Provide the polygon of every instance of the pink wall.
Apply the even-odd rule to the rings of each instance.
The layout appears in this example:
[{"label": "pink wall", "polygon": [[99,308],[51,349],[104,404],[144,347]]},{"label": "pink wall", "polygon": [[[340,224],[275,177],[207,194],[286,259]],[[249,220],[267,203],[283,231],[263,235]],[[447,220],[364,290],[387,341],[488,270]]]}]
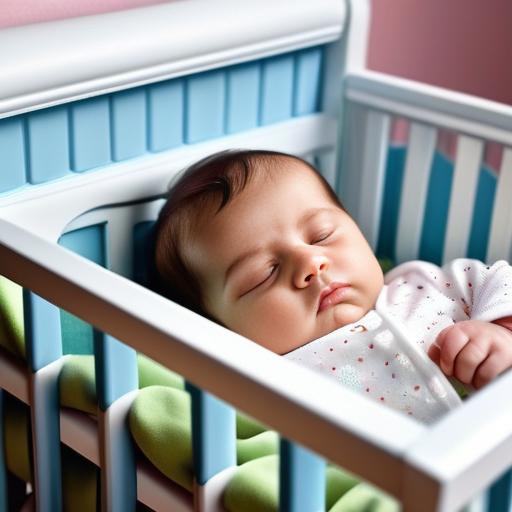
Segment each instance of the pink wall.
[{"label": "pink wall", "polygon": [[485,98],[512,105],[512,1],[506,0],[372,0],[372,20],[368,62],[368,68],[479,96]]}]

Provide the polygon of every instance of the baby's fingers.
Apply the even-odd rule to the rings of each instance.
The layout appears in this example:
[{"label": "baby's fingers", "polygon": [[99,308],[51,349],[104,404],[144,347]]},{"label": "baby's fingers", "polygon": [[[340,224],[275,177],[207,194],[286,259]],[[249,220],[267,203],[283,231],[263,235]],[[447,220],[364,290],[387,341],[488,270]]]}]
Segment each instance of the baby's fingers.
[{"label": "baby's fingers", "polygon": [[454,374],[455,370],[455,363],[458,355],[462,351],[469,341],[469,337],[465,330],[460,328],[460,324],[456,324],[443,330],[438,336],[435,345],[430,348],[429,355],[438,365],[446,376],[450,376]]}]

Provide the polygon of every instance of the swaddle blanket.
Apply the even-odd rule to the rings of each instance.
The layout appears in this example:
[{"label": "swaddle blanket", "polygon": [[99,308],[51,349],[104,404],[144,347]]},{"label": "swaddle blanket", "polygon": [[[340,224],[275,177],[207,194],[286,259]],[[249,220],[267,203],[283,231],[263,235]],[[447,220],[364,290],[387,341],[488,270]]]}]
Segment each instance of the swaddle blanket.
[{"label": "swaddle blanket", "polygon": [[447,379],[427,355],[428,349],[443,329],[457,322],[471,319],[475,320],[492,321],[512,314],[512,267],[502,260],[489,267],[475,260],[459,259],[441,268],[426,262],[410,262],[399,266],[386,275],[386,284],[379,298],[376,311],[371,311],[356,323],[348,325],[292,351],[284,356],[322,373],[374,400],[383,403],[420,421],[428,424],[433,422],[460,403],[460,398]]}]

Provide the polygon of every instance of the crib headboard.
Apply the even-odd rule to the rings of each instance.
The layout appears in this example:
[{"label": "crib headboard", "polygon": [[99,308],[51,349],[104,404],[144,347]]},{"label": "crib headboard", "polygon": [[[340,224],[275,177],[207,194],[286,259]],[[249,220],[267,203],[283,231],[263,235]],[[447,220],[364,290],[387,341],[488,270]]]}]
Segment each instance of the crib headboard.
[{"label": "crib headboard", "polygon": [[[170,180],[187,165],[217,150],[236,147],[277,150],[298,155],[315,164],[334,187],[377,253],[402,261],[420,256],[437,262],[468,254],[491,260],[512,257],[512,109],[364,70],[369,22],[369,1],[188,0],[139,9],[0,31],[0,46],[13,50],[0,53],[0,68],[6,70],[0,84],[0,274],[24,286],[27,371],[0,357],[0,387],[30,404],[34,431],[35,485],[38,510],[59,510],[61,504],[50,475],[60,472],[59,462],[48,454],[59,450],[58,414],[48,404],[55,400],[55,378],[63,358],[60,308],[93,326],[102,335],[94,349],[98,378],[100,454],[66,442],[102,467],[104,510],[133,511],[136,497],[131,444],[122,421],[137,389],[135,350],[182,374],[190,384],[205,441],[199,449],[195,478],[201,486],[232,463],[232,452],[217,448],[230,444],[234,406],[291,440],[291,458],[306,453],[305,463],[282,477],[300,495],[295,474],[304,475],[323,457],[372,482],[400,500],[405,511],[456,511],[512,465],[509,417],[511,405],[492,407],[493,400],[512,389],[509,374],[430,429],[333,384],[152,293],[132,280],[144,282],[144,256],[133,249],[157,215]],[[436,146],[436,132],[444,128],[458,133],[459,147],[455,164],[445,173]],[[499,172],[481,167],[485,140],[505,145]],[[392,130],[396,117],[409,122],[409,142],[399,148],[392,144]],[[212,429],[204,416],[211,406],[216,410]],[[314,490],[304,486],[303,495],[321,496],[321,484]],[[33,326],[44,317],[44,341]],[[292,500],[282,509],[297,512],[302,508]],[[483,443],[481,451],[472,450],[476,440]]]}]

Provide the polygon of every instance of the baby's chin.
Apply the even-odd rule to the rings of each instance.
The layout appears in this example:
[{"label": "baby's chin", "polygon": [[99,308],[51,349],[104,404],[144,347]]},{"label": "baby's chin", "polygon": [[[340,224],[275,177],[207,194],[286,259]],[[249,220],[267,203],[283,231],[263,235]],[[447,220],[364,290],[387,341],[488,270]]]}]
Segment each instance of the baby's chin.
[{"label": "baby's chin", "polygon": [[346,304],[340,304],[341,307],[335,306],[332,310],[332,316],[334,328],[330,332],[335,330],[357,322],[361,320],[369,311],[361,307],[344,303]]}]

